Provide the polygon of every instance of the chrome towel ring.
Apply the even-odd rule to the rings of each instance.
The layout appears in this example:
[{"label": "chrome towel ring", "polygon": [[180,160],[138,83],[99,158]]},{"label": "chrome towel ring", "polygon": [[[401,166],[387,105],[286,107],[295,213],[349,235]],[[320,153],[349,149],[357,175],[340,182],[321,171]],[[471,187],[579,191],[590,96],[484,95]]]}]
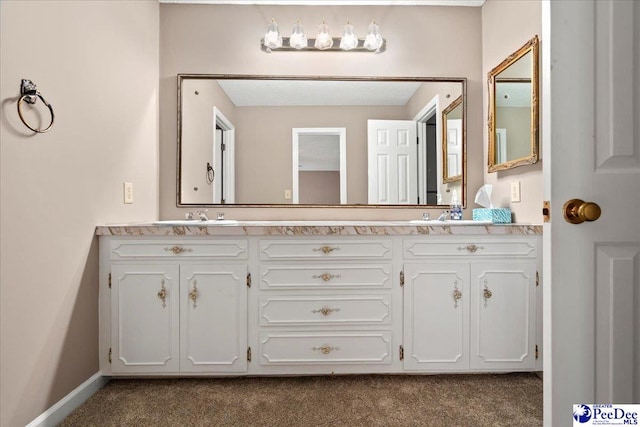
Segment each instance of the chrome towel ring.
[{"label": "chrome towel ring", "polygon": [[[26,79],[22,79],[20,92],[21,96],[18,102],[17,107],[19,116],[24,125],[32,131],[38,133],[45,133],[51,128],[54,122],[54,112],[52,107],[37,90],[36,84]],[[37,129],[28,124],[22,113],[22,103],[26,102],[29,104],[35,104],[38,98],[48,107],[51,115],[51,120],[49,125],[43,129]]]}]

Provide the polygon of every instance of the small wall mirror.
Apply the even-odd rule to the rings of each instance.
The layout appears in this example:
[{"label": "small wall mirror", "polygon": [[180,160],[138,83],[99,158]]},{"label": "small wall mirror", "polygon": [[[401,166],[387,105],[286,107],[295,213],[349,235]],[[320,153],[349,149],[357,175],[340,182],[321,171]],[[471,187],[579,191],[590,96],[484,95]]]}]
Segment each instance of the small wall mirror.
[{"label": "small wall mirror", "polygon": [[449,183],[458,181],[462,179],[463,154],[462,150],[463,130],[462,97],[457,97],[443,112],[443,136],[442,140],[443,154],[443,183]]},{"label": "small wall mirror", "polygon": [[488,173],[536,163],[539,157],[539,136],[538,101],[539,97],[538,84],[538,37],[537,35],[488,73],[489,105],[488,126],[489,130]]}]

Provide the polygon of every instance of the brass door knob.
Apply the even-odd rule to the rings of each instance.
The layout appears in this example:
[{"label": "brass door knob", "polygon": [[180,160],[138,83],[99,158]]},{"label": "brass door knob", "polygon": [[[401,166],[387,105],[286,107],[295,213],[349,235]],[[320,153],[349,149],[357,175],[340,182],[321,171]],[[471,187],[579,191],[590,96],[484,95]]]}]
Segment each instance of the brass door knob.
[{"label": "brass door knob", "polygon": [[595,221],[601,216],[601,208],[596,203],[590,202],[585,202],[579,199],[571,199],[564,204],[563,209],[563,214],[566,221],[573,224],[579,224],[588,221]]}]

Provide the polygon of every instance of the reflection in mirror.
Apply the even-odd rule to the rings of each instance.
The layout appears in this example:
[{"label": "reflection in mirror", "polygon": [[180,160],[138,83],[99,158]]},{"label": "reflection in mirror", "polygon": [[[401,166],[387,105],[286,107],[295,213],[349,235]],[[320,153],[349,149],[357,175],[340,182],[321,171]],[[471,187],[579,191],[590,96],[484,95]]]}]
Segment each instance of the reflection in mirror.
[{"label": "reflection in mirror", "polygon": [[489,115],[488,119],[489,133],[489,145],[488,172],[510,169],[518,166],[536,163],[539,157],[538,128],[538,37],[537,35],[488,74],[489,96]]},{"label": "reflection in mirror", "polygon": [[443,182],[446,183],[456,182],[462,179],[462,166],[463,162],[462,149],[462,132],[463,126],[462,103],[462,97],[458,97],[452,104],[443,111],[443,141],[442,145],[443,149],[443,159],[444,163],[443,172]]},{"label": "reflection in mirror", "polygon": [[[224,203],[240,205],[349,206],[385,205],[402,206],[448,206],[454,189],[465,202],[465,141],[466,79],[460,78],[291,77],[212,75],[178,75],[178,143],[177,206],[212,205]],[[453,171],[458,179],[443,183],[445,162],[442,147],[442,113],[456,99],[461,99],[459,110],[462,127],[457,143],[458,151],[452,150],[459,158]],[[342,130],[340,143],[312,142],[297,131],[325,128]],[[376,121],[382,123],[404,122],[404,129],[371,130],[369,124]],[[372,187],[378,198],[370,198]],[[333,158],[323,163],[324,156]],[[321,182],[319,173],[327,178]]]}]

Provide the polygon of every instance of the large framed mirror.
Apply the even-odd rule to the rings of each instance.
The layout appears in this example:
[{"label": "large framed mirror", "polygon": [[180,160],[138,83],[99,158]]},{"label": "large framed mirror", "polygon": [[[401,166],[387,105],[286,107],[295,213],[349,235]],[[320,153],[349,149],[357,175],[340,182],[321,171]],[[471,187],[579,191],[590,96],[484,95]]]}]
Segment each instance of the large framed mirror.
[{"label": "large framed mirror", "polygon": [[[177,207],[228,205],[251,206],[411,207],[448,206],[454,193],[466,201],[466,78],[328,77],[217,75],[179,74],[178,84]],[[457,159],[454,167],[446,165],[448,154],[442,151],[445,124],[442,113],[447,110],[452,123],[455,115],[460,125],[455,151]],[[455,179],[442,180],[445,175]]]},{"label": "large framed mirror", "polygon": [[488,73],[489,112],[488,117],[489,146],[488,151],[488,172],[494,172],[536,163],[539,158],[539,106],[538,37],[535,36],[519,49]]}]

